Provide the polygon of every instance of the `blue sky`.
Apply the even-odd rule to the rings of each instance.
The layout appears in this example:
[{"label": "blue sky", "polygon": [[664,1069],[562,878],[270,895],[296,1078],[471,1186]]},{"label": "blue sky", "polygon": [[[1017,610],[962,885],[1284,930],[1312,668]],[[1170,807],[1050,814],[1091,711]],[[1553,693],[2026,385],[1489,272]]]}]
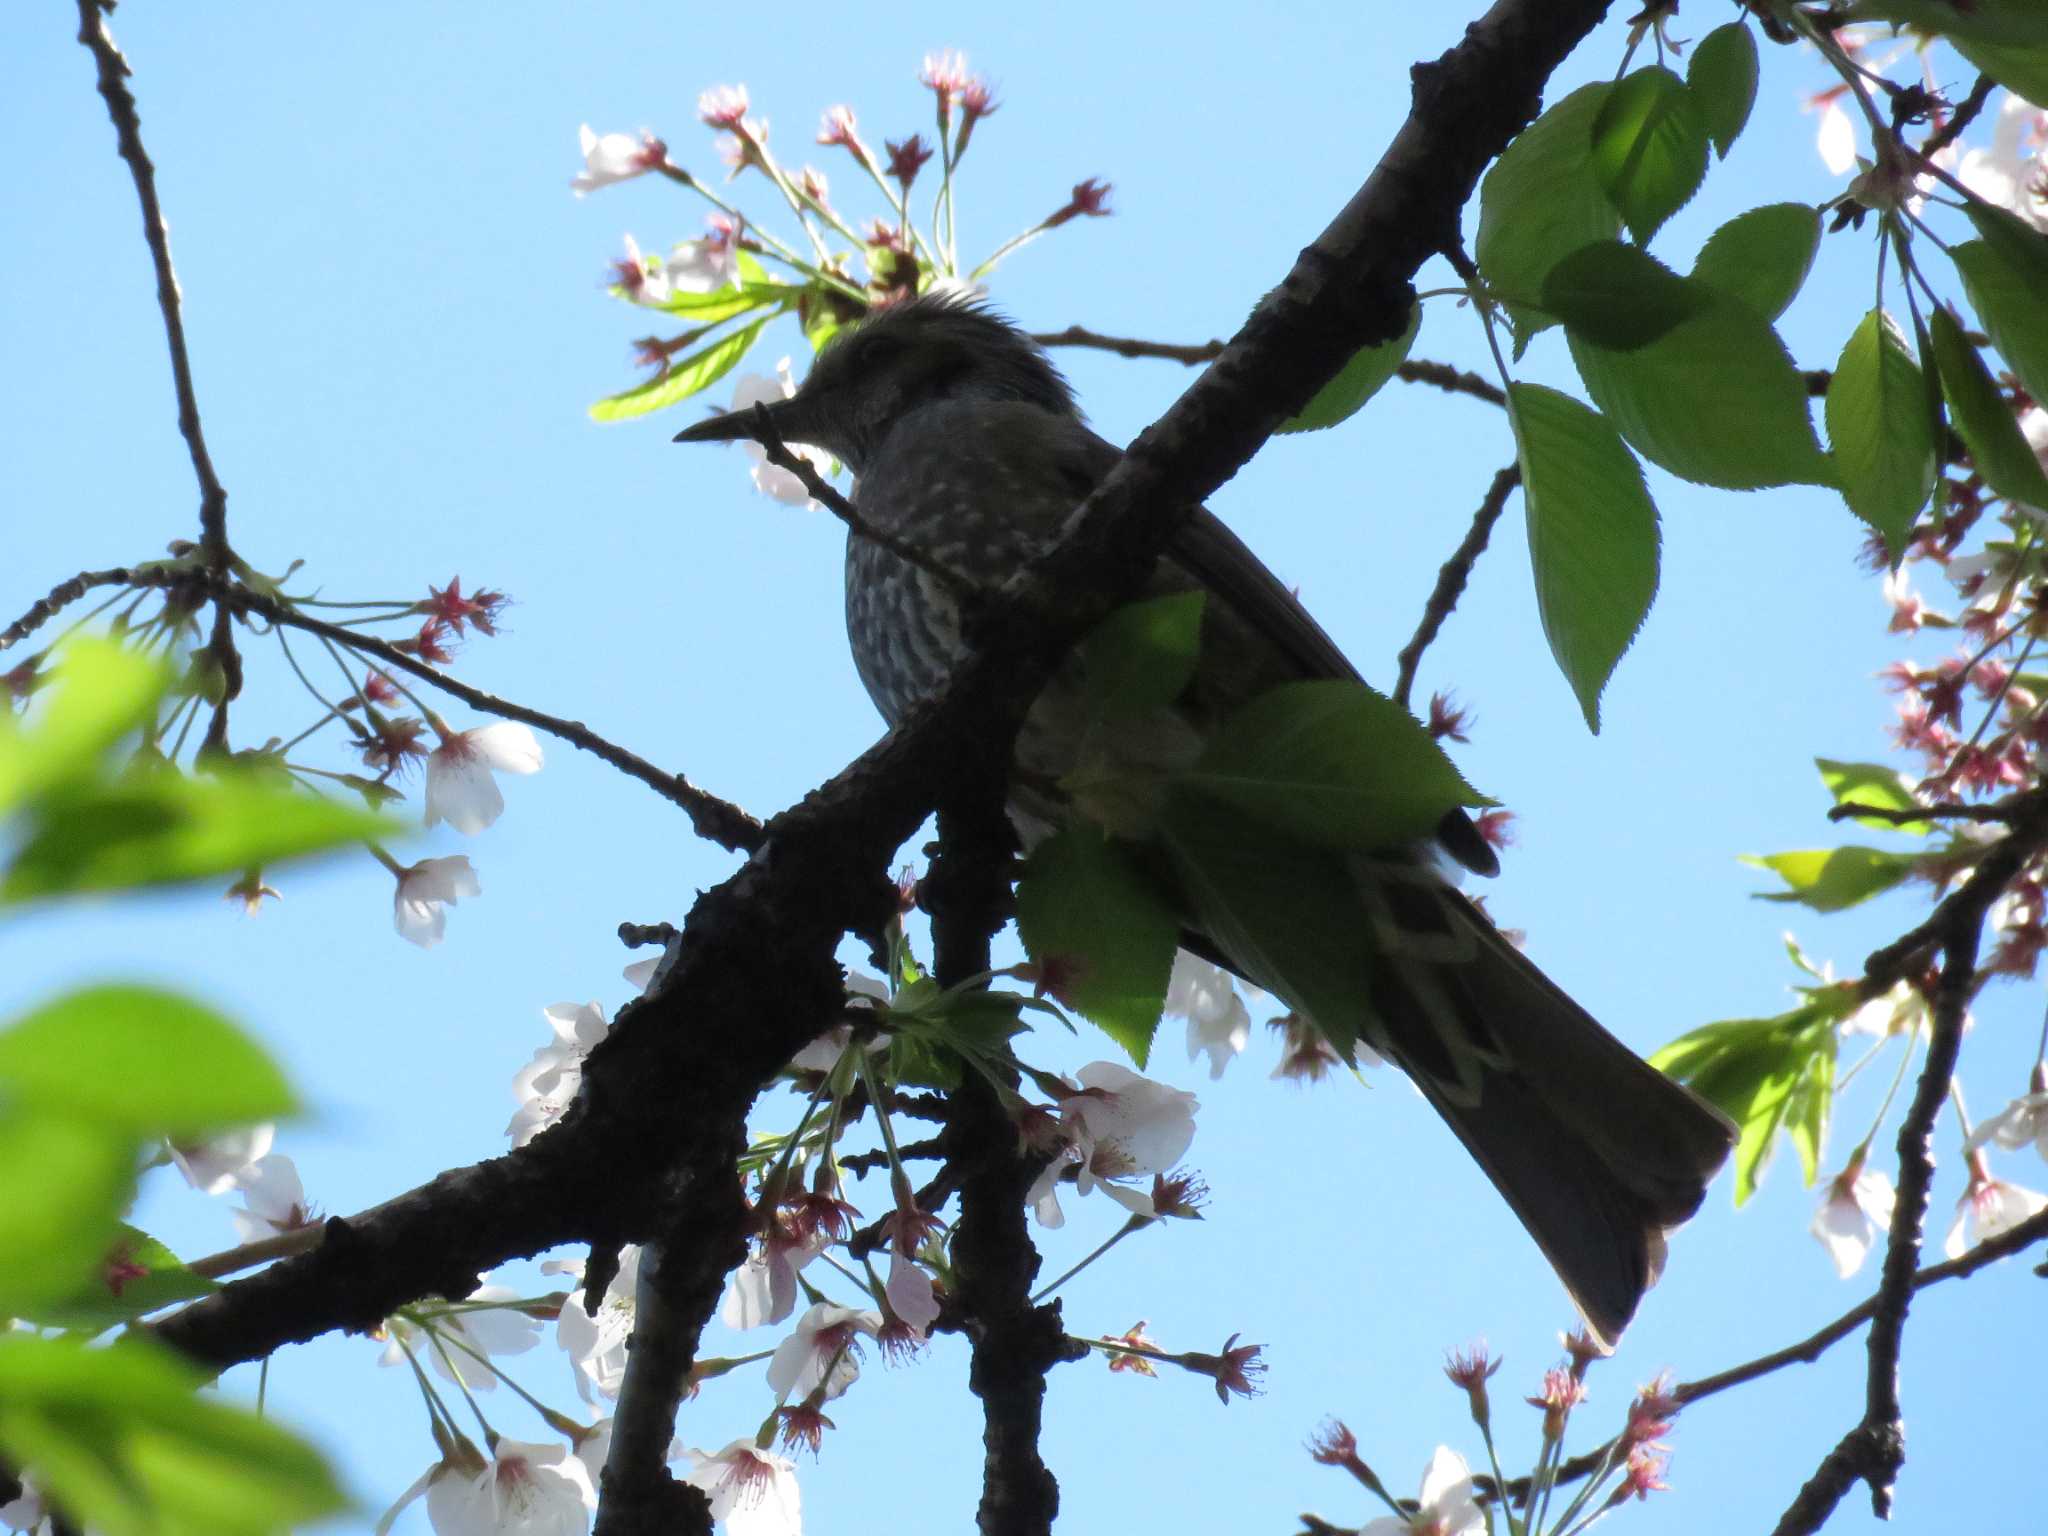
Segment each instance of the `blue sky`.
[{"label": "blue sky", "polygon": [[[929,126],[919,56],[959,46],[998,83],[1002,109],[978,131],[959,195],[963,252],[983,253],[1095,175],[1113,181],[1115,217],[1061,229],[999,272],[993,295],[1019,322],[1192,342],[1227,335],[1366,173],[1406,109],[1408,65],[1453,43],[1465,9],[1300,4],[1258,17],[1156,4],[963,14],[915,3],[874,12],[614,6],[125,7],[117,16],[173,236],[204,419],[244,557],[346,599],[416,594],[455,575],[514,595],[505,635],[461,655],[465,680],[576,719],[764,815],[797,798],[879,734],[843,644],[838,528],[754,495],[738,453],[670,445],[697,408],[601,429],[584,408],[632,381],[630,341],[649,327],[603,293],[625,232],[653,250],[701,232],[700,206],[652,178],[574,200],[577,125],[658,132],[681,164],[716,173],[697,92],[744,80],[786,160],[819,159],[850,202],[854,176],[809,146],[820,109],[847,100],[873,138]],[[1748,899],[1762,882],[1735,855],[1834,842],[1812,758],[1879,756],[1890,706],[1871,674],[1898,652],[1854,522],[1832,494],[1704,492],[1649,471],[1663,515],[1663,590],[1590,735],[1544,646],[1513,506],[1419,682],[1456,690],[1478,719],[1462,768],[1520,817],[1491,908],[1557,980],[1641,1051],[1705,1022],[1787,1007],[1784,927],[1844,972],[1923,912],[1909,894],[1833,919]],[[1344,1417],[1391,1486],[1409,1489],[1440,1440],[1479,1456],[1440,1357],[1478,1334],[1507,1356],[1502,1403],[1533,1389],[1570,1311],[1533,1247],[1407,1084],[1385,1072],[1305,1090],[1273,1081],[1264,1037],[1215,1085],[1182,1061],[1169,1023],[1156,1069],[1203,1099],[1191,1158],[1215,1192],[1205,1223],[1143,1234],[1067,1290],[1070,1327],[1116,1333],[1143,1317],[1167,1348],[1213,1348],[1232,1332],[1267,1344],[1266,1395],[1222,1409],[1198,1379],[1110,1377],[1093,1361],[1054,1376],[1046,1442],[1071,1529],[1287,1530],[1301,1508],[1350,1525],[1376,1512],[1299,1448],[1324,1414]],[[673,919],[733,866],[660,801],[564,744],[541,775],[509,784],[506,817],[479,839],[423,835],[405,856],[469,853],[485,887],[430,953],[392,935],[388,877],[365,857],[282,874],[283,901],[250,922],[206,892],[64,908],[0,928],[0,1012],[108,973],[167,979],[225,1005],[274,1046],[314,1109],[280,1136],[323,1210],[344,1214],[502,1148],[512,1075],[546,1038],[545,1004],[626,999],[617,923]],[[10,353],[0,606],[8,617],[74,570],[150,557],[196,518],[135,207],[69,8],[45,2],[0,15],[0,120],[16,150],[0,263]],[[1274,443],[1212,501],[1381,684],[1494,470],[1513,456],[1504,420],[1479,402],[1399,387],[1339,430]],[[1585,1444],[1617,1424],[1629,1390],[1665,1367],[1694,1378],[1802,1336],[1860,1299],[1804,1232],[1814,1204],[1788,1154],[1741,1213],[1719,1183],[1615,1362],[1596,1371]],[[1903,1370],[1911,1453],[1899,1499],[1904,1529],[1991,1524],[2012,1497],[1984,1474],[2037,1450],[2042,1417],[2011,1321],[2033,1296],[2011,1262],[1917,1302]],[[915,1370],[869,1370],[804,1484],[811,1532],[958,1530],[974,1497],[980,1447],[959,1344],[943,1340]],[[1856,1342],[1686,1415],[1659,1507],[1624,1518],[1672,1532],[1752,1528],[1775,1517],[1862,1405]],[[372,1517],[432,1456],[412,1387],[363,1339],[327,1338],[274,1361],[269,1400],[333,1451]],[[1799,98],[1823,82],[1815,60],[1772,49],[1751,129],[1653,248],[1683,270],[1706,233],[1744,206],[1833,194]],[[1803,366],[1828,366],[1869,298],[1870,240],[1833,236],[1781,331]],[[1189,382],[1180,367],[1068,351],[1060,357],[1103,435],[1127,441]],[[2040,1001],[2011,985],[1982,1001],[1964,1075],[1980,1115],[2023,1088]],[[770,1399],[750,1370],[686,1406],[683,1438],[713,1448],[753,1428]],[[292,735],[308,718],[276,650],[257,640],[238,731]],[[225,1205],[163,1185],[139,1217],[185,1253],[231,1245]],[[1415,354],[1485,367],[1476,322],[1443,300],[1429,306]],[[1566,66],[1550,94],[1614,71],[1623,31],[1615,21]],[[1106,1235],[1121,1212],[1071,1206],[1052,1269]],[[569,1374],[550,1344],[517,1363],[523,1382],[566,1410]],[[1867,1126],[1879,1085],[1852,1089],[1830,1150],[1837,1162]],[[1523,376],[1572,387],[1556,334],[1533,347]],[[1106,1039],[1043,1039],[1052,1068],[1115,1054]],[[1946,1131],[1934,1206],[1937,1241],[1962,1180]],[[1513,1460],[1534,1452],[1534,1414],[1499,1408]],[[761,369],[804,346],[791,324],[756,354]],[[1831,1529],[1872,1523],[1853,1496]],[[501,1429],[532,1432],[500,1392]],[[731,189],[765,214],[763,185]]]}]

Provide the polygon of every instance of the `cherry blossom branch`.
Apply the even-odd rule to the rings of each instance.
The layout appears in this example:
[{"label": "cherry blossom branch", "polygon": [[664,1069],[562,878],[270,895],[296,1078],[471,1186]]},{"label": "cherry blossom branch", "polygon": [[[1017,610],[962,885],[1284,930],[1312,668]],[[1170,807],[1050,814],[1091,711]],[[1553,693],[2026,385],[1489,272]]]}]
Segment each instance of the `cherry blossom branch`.
[{"label": "cherry blossom branch", "polygon": [[1518,463],[1498,470],[1460,545],[1440,569],[1436,583],[1414,635],[1397,655],[1398,673],[1394,699],[1404,707],[1408,705],[1417,668],[1425,650],[1431,645],[1461,596],[1476,560],[1484,551],[1510,494],[1522,481]]},{"label": "cherry blossom branch", "polygon": [[761,447],[768,462],[797,476],[811,497],[837,516],[856,536],[873,543],[913,567],[930,575],[958,601],[970,602],[986,594],[978,584],[934,558],[929,551],[899,537],[868,520],[849,499],[823,479],[811,464],[792,452],[780,437],[763,402],[756,402],[749,416],[750,434]]},{"label": "cherry blossom branch", "polygon": [[1939,906],[1929,924],[1945,958],[1935,991],[1925,1063],[1899,1131],[1897,1193],[1868,1342],[1869,1358],[1864,1414],[1825,1458],[1780,1518],[1775,1536],[1803,1536],[1818,1529],[1856,1480],[1869,1485],[1874,1514],[1888,1519],[1896,1477],[1905,1460],[1903,1415],[1899,1396],[1898,1361],[1917,1271],[1921,1234],[1933,1176],[1932,1129],[1950,1090],[1959,1051],[1964,1015],[1976,985],[1976,965],[1986,911],[2023,867],[2048,841],[2048,796],[2035,796],[2011,832],[1990,850],[1963,885]]},{"label": "cherry blossom branch", "polygon": [[[1713,1374],[1671,1387],[1671,1395],[1685,1407],[1774,1373],[1792,1364],[1811,1364],[1876,1316],[1884,1295],[1881,1289],[1803,1339]],[[1997,1236],[1980,1242],[1959,1257],[1922,1268],[1911,1279],[1914,1293],[1947,1280],[1965,1278],[2048,1237],[2048,1211],[2041,1211]],[[1558,1469],[1557,1482],[1572,1482],[1610,1465],[1619,1441],[1611,1440],[1570,1459]],[[1518,1503],[1529,1493],[1529,1479],[1512,1479],[1504,1486],[1507,1496]],[[1499,1498],[1498,1486],[1488,1477],[1475,1478],[1475,1488],[1481,1498]]]},{"label": "cherry blossom branch", "polygon": [[322,1240],[323,1228],[316,1224],[296,1228],[190,1261],[186,1266],[191,1272],[206,1278],[217,1278],[312,1249]]},{"label": "cherry blossom branch", "polygon": [[5,652],[34,632],[64,608],[77,601],[89,590],[108,585],[129,585],[134,575],[126,566],[97,571],[84,571],[58,584],[0,633],[0,652]]},{"label": "cherry blossom branch", "polygon": [[[316,635],[417,678],[480,711],[533,726],[592,754],[648,786],[685,811],[698,835],[731,851],[752,853],[766,837],[760,822],[742,808],[693,785],[684,775],[669,773],[577,722],[509,701],[462,682],[389,643],[307,615],[287,603],[252,590],[229,578],[207,583],[215,599],[238,614],[254,614],[274,624]],[[142,570],[130,573],[130,580],[138,586],[168,586],[190,578],[189,572],[158,573]]]},{"label": "cherry blossom branch", "polygon": [[[1060,332],[1035,333],[1029,338],[1044,347],[1082,347],[1106,351],[1125,358],[1175,361],[1191,367],[1213,361],[1223,353],[1226,344],[1218,339],[1198,344],[1181,344],[1105,335],[1078,325],[1071,325]],[[1423,359],[1410,359],[1397,366],[1396,376],[1405,382],[1430,384],[1447,392],[1465,394],[1504,408],[1507,397],[1498,386],[1480,376],[1444,363]]]},{"label": "cherry blossom branch", "polygon": [[[227,493],[214,467],[204,435],[184,331],[180,292],[168,244],[168,234],[157,192],[153,166],[142,141],[137,104],[125,81],[132,72],[106,26],[114,0],[78,0],[80,27],[77,38],[95,58],[98,86],[116,132],[119,155],[127,162],[140,204],[145,239],[152,258],[177,402],[178,424],[200,489],[200,551],[208,570],[220,578],[228,575],[233,557],[226,526]],[[217,605],[207,650],[220,672],[220,685],[204,741],[204,750],[225,752],[230,704],[242,692],[243,670],[227,606]]]},{"label": "cherry blossom branch", "polygon": [[1875,820],[1903,826],[1929,820],[1944,819],[1988,823],[2009,823],[2020,813],[2010,803],[1974,804],[1952,802],[1906,808],[1872,806],[1851,801],[1837,804],[1827,812],[1827,819],[1832,822],[1853,819]]},{"label": "cherry blossom branch", "polygon": [[1980,73],[1968,97],[1956,108],[1947,121],[1938,126],[1917,149],[1922,158],[1931,158],[1957,140],[1980,114],[1997,82],[1988,74]]}]

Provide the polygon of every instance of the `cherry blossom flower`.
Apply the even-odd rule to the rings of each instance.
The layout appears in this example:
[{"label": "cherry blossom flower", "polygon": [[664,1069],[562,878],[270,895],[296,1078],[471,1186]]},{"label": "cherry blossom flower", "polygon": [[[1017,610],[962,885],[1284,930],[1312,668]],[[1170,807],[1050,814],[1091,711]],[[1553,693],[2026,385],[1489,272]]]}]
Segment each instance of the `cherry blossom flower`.
[{"label": "cherry blossom flower", "polygon": [[244,1208],[230,1213],[242,1242],[250,1243],[314,1225],[319,1218],[306,1201],[301,1180],[290,1157],[273,1152],[255,1161],[238,1178],[243,1191]]},{"label": "cherry blossom flower", "polygon": [[737,278],[737,247],[728,226],[723,233],[680,242],[674,246],[664,264],[663,273],[668,287],[672,292],[707,293],[726,287]]},{"label": "cherry blossom flower", "polygon": [[737,130],[743,123],[750,104],[747,88],[743,84],[736,86],[721,85],[712,87],[700,94],[698,105],[699,115],[703,122],[714,129]]},{"label": "cherry blossom flower", "polygon": [[1545,1372],[1540,1393],[1525,1399],[1530,1405],[1544,1410],[1543,1431],[1545,1439],[1553,1442],[1562,1438],[1565,1424],[1571,1411],[1587,1399],[1586,1389],[1578,1372],[1564,1367],[1555,1367]]},{"label": "cherry blossom flower", "polygon": [[425,796],[425,825],[430,827],[443,820],[460,832],[472,835],[492,825],[504,811],[504,798],[492,775],[493,770],[524,775],[539,772],[545,759],[534,733],[523,724],[506,720],[454,733],[435,720],[442,743],[428,755]]},{"label": "cherry blossom flower", "polygon": [[822,1401],[841,1396],[858,1377],[860,1367],[859,1338],[876,1338],[884,1320],[878,1312],[818,1302],[800,1317],[794,1331],[777,1347],[767,1369],[767,1380],[779,1403],[806,1399],[822,1388]]},{"label": "cherry blossom flower", "polygon": [[1418,1510],[1411,1516],[1381,1516],[1362,1527],[1357,1536],[1462,1536],[1486,1530],[1486,1517],[1472,1495],[1470,1467],[1463,1457],[1446,1446],[1438,1446],[1422,1476]]},{"label": "cherry blossom flower", "polygon": [[596,134],[587,123],[579,128],[580,147],[585,159],[585,170],[572,179],[571,186],[576,196],[581,197],[601,187],[627,180],[659,167],[666,161],[667,150],[663,142],[644,130],[638,138],[624,133]]},{"label": "cherry blossom flower", "polygon": [[1061,1129],[1067,1144],[1026,1195],[1041,1226],[1058,1227],[1065,1222],[1056,1191],[1063,1174],[1071,1169],[1077,1193],[1084,1196],[1098,1187],[1131,1212],[1148,1218],[1155,1214],[1149,1194],[1125,1182],[1168,1170],[1186,1152],[1194,1132],[1195,1095],[1152,1081],[1115,1063],[1100,1061],[1084,1066],[1074,1080],[1077,1092],[1059,1102]]},{"label": "cherry blossom flower", "polygon": [[1669,1458],[1658,1453],[1658,1447],[1646,1443],[1632,1447],[1626,1456],[1624,1476],[1610,1499],[1611,1504],[1621,1503],[1631,1496],[1643,1501],[1652,1491],[1668,1491],[1669,1484],[1661,1480]]},{"label": "cherry blossom flower", "polygon": [[515,1148],[523,1146],[556,1121],[573,1101],[580,1086],[582,1062],[587,1054],[608,1032],[609,1024],[601,1005],[594,1002],[583,1004],[558,1003],[542,1010],[556,1038],[536,1051],[530,1062],[514,1078],[514,1095],[520,1105],[505,1130]]},{"label": "cherry blossom flower", "polygon": [[[1158,1373],[1152,1360],[1144,1354],[1115,1350],[1108,1352],[1107,1365],[1111,1372],[1127,1372],[1155,1378]],[[1149,1319],[1141,1319],[1123,1335],[1115,1336],[1115,1341],[1130,1346],[1132,1350],[1147,1350],[1159,1352],[1161,1346],[1146,1331]]]},{"label": "cherry blossom flower", "polygon": [[1824,1246],[1843,1280],[1849,1278],[1859,1270],[1879,1236],[1889,1230],[1896,1196],[1889,1177],[1881,1169],[1866,1167],[1860,1150],[1831,1182],[1811,1227],[1812,1235]]},{"label": "cherry blossom flower", "polygon": [[1466,1392],[1470,1414],[1483,1431],[1490,1423],[1490,1402],[1486,1384],[1504,1363],[1504,1357],[1490,1357],[1483,1341],[1478,1341],[1463,1351],[1453,1351],[1447,1355],[1444,1371],[1451,1383]]},{"label": "cherry blossom flower", "polygon": [[254,917],[260,915],[264,898],[281,901],[281,893],[264,882],[260,870],[251,870],[223,893],[223,900],[240,901],[245,916]]},{"label": "cherry blossom flower", "polygon": [[[1269,1027],[1282,1033],[1283,1041],[1281,1056],[1270,1077],[1306,1084],[1320,1081],[1332,1071],[1342,1067],[1343,1059],[1324,1036],[1298,1014],[1291,1012],[1269,1021]],[[1363,1064],[1376,1064],[1378,1058],[1361,1044],[1354,1048]]]},{"label": "cherry blossom flower", "polygon": [[1857,129],[1853,120],[1845,109],[1839,94],[1830,94],[1821,110],[1817,131],[1817,148],[1823,162],[1830,174],[1837,176],[1845,175],[1856,168],[1858,157]]},{"label": "cherry blossom flower", "polygon": [[778,1217],[770,1223],[766,1236],[757,1239],[746,1260],[730,1275],[720,1308],[720,1319],[733,1329],[744,1330],[785,1320],[792,1312],[798,1289],[796,1275],[830,1243],[829,1234],[819,1230],[800,1231]]},{"label": "cherry blossom flower", "polygon": [[[1238,993],[1235,977],[1222,969],[1185,951],[1177,952],[1166,994],[1164,1013],[1187,1020],[1186,1044],[1189,1061],[1207,1053],[1210,1079],[1219,1080],[1230,1061],[1247,1047],[1251,1023],[1246,998]],[[1245,990],[1253,1002],[1262,999],[1265,994],[1247,986]]]},{"label": "cherry blossom flower", "polygon": [[838,145],[854,150],[858,143],[856,118],[852,107],[841,104],[829,108],[822,114],[816,141],[821,145],[829,146]]},{"label": "cherry blossom flower", "polygon": [[521,1354],[538,1344],[540,1321],[515,1307],[491,1304],[517,1302],[520,1293],[501,1285],[485,1285],[472,1291],[461,1306],[426,1302],[413,1310],[423,1318],[419,1324],[395,1315],[383,1324],[387,1342],[379,1357],[380,1366],[395,1366],[410,1357],[428,1360],[444,1378],[475,1391],[495,1388],[496,1372],[478,1356]]},{"label": "cherry blossom flower", "polygon": [[1925,604],[1911,589],[1910,577],[1906,567],[1902,565],[1885,575],[1882,584],[1883,597],[1892,610],[1892,616],[1888,624],[1889,633],[1916,633],[1922,626],[1925,614]]},{"label": "cherry blossom flower", "polygon": [[596,1503],[595,1489],[586,1467],[567,1445],[522,1442],[500,1437],[487,1466],[471,1475],[455,1472],[433,1478],[425,1490],[429,1518],[437,1536],[584,1536]]},{"label": "cherry blossom flower", "polygon": [[961,95],[973,79],[965,53],[949,49],[926,55],[918,76],[919,82],[932,90],[942,106],[948,106]]},{"label": "cherry blossom flower", "polygon": [[1943,1251],[1951,1258],[1959,1258],[1970,1248],[1998,1236],[2048,1208],[2048,1195],[1992,1177],[1981,1150],[1969,1154],[1970,1181],[1965,1193],[1958,1201],[1957,1215],[1947,1235]]},{"label": "cherry blossom flower", "polygon": [[[739,444],[751,463],[751,476],[757,492],[783,503],[815,510],[817,506],[800,478],[789,470],[768,463],[765,448],[748,438]],[[778,360],[775,377],[754,373],[742,374],[736,382],[731,410],[736,413],[749,411],[758,403],[773,403],[792,397],[796,390],[789,356]],[[820,448],[788,443],[791,453],[809,463],[821,477],[830,471],[833,456]]]},{"label": "cherry blossom flower", "polygon": [[643,253],[632,235],[628,233],[622,237],[627,256],[612,263],[614,283],[629,301],[642,306],[659,309],[665,305],[672,290],[667,264],[659,260],[651,259]]},{"label": "cherry blossom flower", "polygon": [[478,897],[482,893],[478,878],[467,856],[450,856],[423,860],[398,870],[394,904],[394,927],[400,936],[423,948],[431,948],[445,937],[446,907],[458,904],[462,897]]},{"label": "cherry blossom flower", "polygon": [[892,1250],[885,1292],[891,1312],[921,1340],[927,1336],[940,1311],[935,1284],[930,1274],[903,1252]]},{"label": "cherry blossom flower", "polygon": [[1990,147],[1965,151],[1956,168],[1957,178],[1983,198],[2018,215],[2034,227],[2048,233],[2048,112],[2007,90],[1993,127]]},{"label": "cherry blossom flower", "polygon": [[2048,1159],[2048,1080],[2048,1076],[2037,1066],[2032,1091],[2015,1099],[2002,1110],[1983,1121],[1967,1139],[1966,1150],[1973,1151],[1992,1142],[2008,1150],[2018,1150],[2031,1144],[2044,1159]]},{"label": "cherry blossom flower", "polygon": [[658,954],[650,958],[630,963],[622,971],[623,978],[639,992],[644,993],[651,983],[664,956]]},{"label": "cherry blossom flower", "polygon": [[191,1186],[206,1195],[220,1195],[239,1185],[254,1174],[255,1164],[271,1151],[276,1128],[270,1124],[263,1124],[223,1133],[207,1140],[187,1143],[166,1143],[173,1163]]},{"label": "cherry blossom flower", "polygon": [[931,158],[934,152],[918,133],[900,141],[884,141],[887,158],[886,174],[897,181],[906,192],[914,183],[923,167]]},{"label": "cherry blossom flower", "polygon": [[629,1243],[619,1249],[618,1268],[595,1315],[588,1310],[581,1284],[585,1268],[579,1260],[551,1260],[543,1264],[543,1273],[571,1274],[579,1283],[564,1302],[557,1319],[557,1342],[570,1358],[576,1377],[577,1391],[586,1403],[616,1399],[626,1367],[628,1341],[633,1332],[641,1248]]},{"label": "cherry blossom flower", "polygon": [[756,1447],[750,1438],[737,1439],[715,1454],[691,1448],[683,1452],[693,1464],[683,1480],[707,1493],[713,1518],[723,1522],[728,1536],[801,1536],[801,1502],[793,1461]]},{"label": "cherry blossom flower", "polygon": [[465,633],[465,624],[472,624],[485,635],[495,635],[498,615],[510,599],[503,593],[483,588],[468,595],[463,594],[458,573],[444,589],[429,585],[429,597],[413,606],[412,612],[428,615],[451,627],[459,634]]},{"label": "cherry blossom flower", "polygon": [[1839,1026],[1843,1035],[1868,1035],[1879,1038],[1901,1035],[1913,1036],[1926,1027],[1931,1022],[1931,1008],[1924,993],[1910,981],[1896,982],[1886,993],[1863,1004]]}]

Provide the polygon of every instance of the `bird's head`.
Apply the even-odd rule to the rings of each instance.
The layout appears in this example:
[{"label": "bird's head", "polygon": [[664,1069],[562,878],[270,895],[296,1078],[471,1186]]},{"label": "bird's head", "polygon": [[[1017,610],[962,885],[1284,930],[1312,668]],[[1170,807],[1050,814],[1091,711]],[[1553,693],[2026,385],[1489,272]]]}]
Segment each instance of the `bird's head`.
[{"label": "bird's head", "polygon": [[[1072,390],[1035,342],[984,305],[950,296],[926,295],[882,310],[842,333],[824,348],[794,396],[765,407],[783,441],[824,447],[859,475],[888,432],[907,415],[936,403],[961,400],[1024,401],[1054,413],[1075,414]],[[694,425],[675,435],[678,442],[729,441],[752,437],[752,412],[738,410]]]}]

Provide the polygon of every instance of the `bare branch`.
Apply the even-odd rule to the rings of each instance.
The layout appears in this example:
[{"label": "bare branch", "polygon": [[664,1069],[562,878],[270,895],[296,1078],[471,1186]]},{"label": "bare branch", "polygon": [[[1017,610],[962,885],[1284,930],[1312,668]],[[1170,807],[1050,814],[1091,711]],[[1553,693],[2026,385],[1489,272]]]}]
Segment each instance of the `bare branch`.
[{"label": "bare branch", "polygon": [[1424,651],[1434,640],[1462,594],[1476,560],[1483,553],[1510,494],[1522,482],[1519,464],[1503,467],[1496,474],[1466,534],[1451,558],[1441,567],[1436,584],[1414,635],[1398,655],[1398,672],[1394,698],[1406,708],[1408,704],[1416,672]]},{"label": "bare branch", "polygon": [[1506,407],[1506,394],[1498,385],[1477,374],[1430,360],[1410,359],[1397,367],[1396,376],[1406,382],[1428,384],[1450,393],[1465,394],[1496,406]]},{"label": "bare branch", "polygon": [[1226,344],[1219,339],[1199,344],[1179,344],[1110,336],[1095,332],[1079,325],[1070,325],[1064,331],[1033,334],[1030,339],[1044,347],[1083,347],[1107,351],[1119,356],[1135,359],[1146,358],[1173,361],[1189,366],[1196,366],[1213,360],[1222,354]]},{"label": "bare branch", "polygon": [[0,633],[0,653],[10,649],[88,591],[101,586],[130,584],[134,574],[125,566],[98,571],[86,571],[58,584]]},{"label": "bare branch", "polygon": [[1939,819],[1959,820],[1984,823],[2009,823],[2018,813],[2010,803],[1974,804],[1949,802],[1906,808],[1882,807],[1844,801],[1829,809],[1827,819],[1832,822],[1854,819],[1877,820],[1900,826],[1907,826],[1920,822]]}]

